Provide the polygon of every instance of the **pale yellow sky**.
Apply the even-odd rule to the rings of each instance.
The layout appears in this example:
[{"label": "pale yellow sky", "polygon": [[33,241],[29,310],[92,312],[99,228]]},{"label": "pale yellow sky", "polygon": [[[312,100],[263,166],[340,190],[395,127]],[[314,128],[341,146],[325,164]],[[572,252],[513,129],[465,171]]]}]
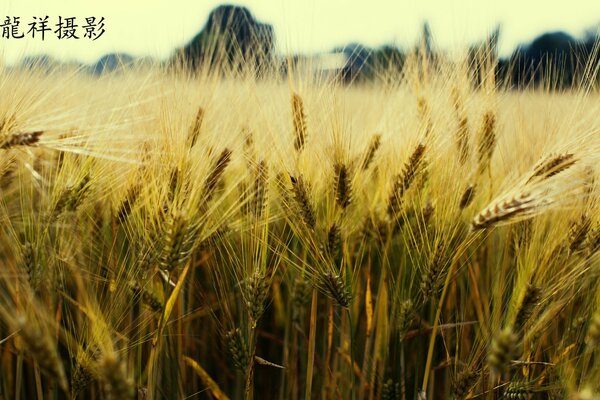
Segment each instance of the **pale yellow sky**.
[{"label": "pale yellow sky", "polygon": [[[448,49],[460,48],[481,38],[498,23],[502,23],[501,52],[508,55],[518,43],[527,42],[542,32],[550,30],[563,30],[575,36],[581,35],[583,30],[600,23],[600,0],[484,0],[254,0],[242,0],[231,3],[247,6],[260,21],[273,24],[280,52],[298,51],[305,52],[325,51],[350,42],[359,42],[371,46],[393,43],[406,48],[413,44],[420,32],[423,21],[429,21],[437,46]],[[72,59],[90,63],[109,52],[125,52],[138,56],[168,57],[176,47],[184,45],[202,28],[210,11],[224,1],[206,0],[20,0],[0,0],[0,18],[2,22],[8,16],[21,16],[21,30],[26,33],[33,16],[49,16],[50,24],[55,25],[59,17],[76,17],[81,26],[89,16],[104,17],[106,33],[94,43],[88,40],[57,40],[52,33],[48,33],[45,41],[28,38],[18,40],[0,38],[0,51],[9,63],[25,55],[44,53],[65,60]]]}]

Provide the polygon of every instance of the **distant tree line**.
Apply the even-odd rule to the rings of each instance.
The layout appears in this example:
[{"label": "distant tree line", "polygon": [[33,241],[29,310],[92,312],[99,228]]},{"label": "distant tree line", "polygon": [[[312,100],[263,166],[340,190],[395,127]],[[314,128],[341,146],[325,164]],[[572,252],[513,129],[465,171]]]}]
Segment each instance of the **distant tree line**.
[{"label": "distant tree line", "polygon": [[[540,85],[548,85],[555,89],[569,88],[594,75],[597,82],[600,63],[600,37],[597,32],[590,32],[582,39],[576,39],[563,32],[544,33],[528,44],[519,46],[510,57],[500,58],[497,51],[500,29],[496,29],[483,42],[470,47],[468,53],[468,67],[474,86],[481,84],[483,75],[492,71],[498,83],[508,88],[536,87]],[[257,21],[247,8],[233,5],[221,5],[211,12],[203,30],[184,47],[177,52],[178,59],[193,70],[205,67],[211,69],[236,71],[250,67],[257,72],[271,67],[287,72],[288,60],[277,59],[274,49],[275,38],[272,26]],[[409,53],[393,45],[388,45],[373,49],[355,43],[333,49],[334,53],[342,53],[347,61],[339,71],[339,79],[345,83],[368,81],[384,77],[394,76],[402,72]],[[432,67],[444,57],[434,51],[429,26],[424,24],[420,43],[410,51],[418,56],[425,56]]]},{"label": "distant tree line", "polygon": [[[576,39],[563,32],[544,33],[528,44],[519,46],[509,57],[501,59],[498,55],[499,27],[484,40],[470,47],[467,56],[468,70],[474,87],[481,85],[486,74],[493,73],[497,83],[507,88],[538,87],[542,84],[554,89],[566,89],[592,80],[600,87],[600,36],[598,31],[590,31],[581,39]],[[259,22],[246,7],[232,5],[221,5],[211,12],[202,30],[183,47],[177,50],[168,65],[183,65],[190,71],[232,72],[236,74],[245,69],[259,75],[266,71],[278,71],[284,75],[288,73],[288,67],[308,58],[299,55],[283,58],[276,55],[274,30],[270,24]],[[414,48],[405,50],[393,45],[387,45],[374,49],[355,43],[333,49],[332,52],[343,55],[346,62],[335,71],[337,79],[347,84],[384,79],[394,79],[402,73],[408,57],[413,56],[428,63],[428,68],[436,68],[444,59],[443,53],[434,51],[431,31],[428,24],[424,24],[421,38]],[[141,63],[126,54],[110,54],[103,57],[88,70],[98,74]],[[24,66],[51,64],[50,60],[43,57],[28,58]]]},{"label": "distant tree line", "polygon": [[588,34],[583,40],[578,40],[563,32],[543,33],[528,45],[518,47],[508,59],[502,59],[498,61],[496,73],[499,81],[510,87],[522,88],[528,85],[536,86],[543,85],[548,85],[556,89],[563,89],[585,83],[586,79],[592,79],[599,83],[598,67],[600,69],[600,37],[596,32]]},{"label": "distant tree line", "polygon": [[[498,54],[498,42],[501,30],[496,29],[486,40],[469,48],[467,55],[467,65],[471,81],[475,87],[481,86],[485,74],[492,72],[498,85],[510,89],[523,89],[529,87],[545,86],[551,89],[565,89],[584,84],[593,84],[600,87],[600,35],[596,32],[590,32],[582,39],[576,39],[563,32],[544,33],[528,44],[519,46],[509,57],[500,58]],[[369,49],[358,44],[352,44],[343,48],[334,49],[348,53],[347,64],[340,73],[344,82],[356,82],[375,79],[402,72],[409,53],[403,51],[397,47],[389,45],[374,49]],[[444,59],[443,55],[435,52],[428,37],[430,31],[424,26],[424,39],[411,52],[417,59],[426,58],[430,68],[434,68]]]}]

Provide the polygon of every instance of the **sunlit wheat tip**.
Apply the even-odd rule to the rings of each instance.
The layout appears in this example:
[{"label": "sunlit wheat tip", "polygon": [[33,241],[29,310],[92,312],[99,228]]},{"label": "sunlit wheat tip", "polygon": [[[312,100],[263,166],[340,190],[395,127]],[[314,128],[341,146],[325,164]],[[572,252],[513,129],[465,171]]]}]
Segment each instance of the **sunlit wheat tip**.
[{"label": "sunlit wheat tip", "polygon": [[367,171],[372,162],[381,144],[381,134],[376,134],[372,136],[372,137],[366,152],[363,158],[362,169],[363,171]]},{"label": "sunlit wheat tip", "polygon": [[421,283],[421,290],[424,300],[426,300],[436,295],[442,282],[443,274],[445,251],[446,251],[444,242],[440,241],[437,246],[435,251],[430,260],[422,276]]},{"label": "sunlit wheat tip", "polygon": [[29,283],[32,289],[35,291],[39,288],[42,282],[43,278],[42,276],[43,270],[42,266],[38,264],[36,252],[32,244],[27,240],[23,245],[21,249],[22,253],[22,260],[23,266],[27,274]]},{"label": "sunlit wheat tip", "polygon": [[469,149],[469,140],[468,119],[465,112],[461,95],[456,85],[452,90],[453,103],[458,123],[458,126],[456,134],[456,142],[458,150],[460,163],[465,164],[468,159],[470,150]]},{"label": "sunlit wheat tip", "polygon": [[188,134],[186,146],[190,149],[194,147],[200,134],[202,126],[204,119],[204,109],[201,107],[199,107],[196,116],[195,120]]},{"label": "sunlit wheat tip", "polygon": [[332,258],[336,257],[340,250],[341,244],[341,230],[339,226],[334,222],[329,229],[327,235],[327,239],[326,248],[328,253]]},{"label": "sunlit wheat tip", "polygon": [[569,232],[569,251],[572,253],[576,252],[582,249],[583,247],[591,227],[592,222],[590,218],[587,214],[583,214],[579,220],[572,223]]},{"label": "sunlit wheat tip", "polygon": [[169,215],[165,225],[163,236],[163,247],[158,259],[160,265],[164,270],[173,271],[183,264],[189,257],[191,253],[193,242],[193,233],[190,228],[189,223],[182,213],[174,212]]},{"label": "sunlit wheat tip", "polygon": [[459,203],[459,207],[461,210],[466,208],[472,203],[475,193],[476,189],[475,185],[471,184],[469,184],[467,188],[465,190],[462,195]]},{"label": "sunlit wheat tip", "polygon": [[425,205],[423,207],[421,211],[422,219],[425,226],[429,225],[429,223],[435,211],[435,208],[431,201],[427,201]]},{"label": "sunlit wheat tip", "polygon": [[299,152],[304,148],[306,140],[307,135],[306,128],[306,119],[304,107],[302,98],[298,94],[294,93],[292,96],[292,109],[293,123],[295,135],[294,148]]},{"label": "sunlit wheat tip", "polygon": [[433,129],[433,123],[431,119],[431,114],[429,106],[427,99],[423,96],[417,96],[417,116],[423,127],[424,131],[425,137],[428,137],[431,133]]},{"label": "sunlit wheat tip", "polygon": [[251,208],[256,217],[259,218],[264,212],[267,207],[268,201],[268,166],[264,160],[257,165],[256,170],[256,176],[255,176],[253,193],[252,202],[251,201],[252,207]]},{"label": "sunlit wheat tip", "polygon": [[562,153],[564,154],[550,155],[547,157],[536,166],[531,176],[527,182],[531,182],[536,178],[543,180],[547,179],[569,168],[578,161],[575,157],[573,153]]},{"label": "sunlit wheat tip", "polygon": [[389,219],[395,220],[397,215],[400,214],[401,209],[402,205],[402,200],[398,194],[402,192],[402,180],[399,174],[394,180],[393,184],[392,189],[388,197],[387,208],[387,214]]},{"label": "sunlit wheat tip", "polygon": [[484,114],[481,128],[479,133],[478,156],[479,165],[480,171],[485,168],[490,161],[492,157],[496,142],[496,134],[495,130],[496,124],[496,118],[493,112],[489,111]]},{"label": "sunlit wheat tip", "polygon": [[217,187],[220,183],[222,179],[224,173],[231,160],[232,151],[226,148],[225,148],[213,164],[211,169],[205,181],[204,186],[204,197],[205,201],[209,201],[213,196]]},{"label": "sunlit wheat tip", "polygon": [[243,146],[243,153],[245,162],[248,170],[252,170],[255,168],[256,160],[256,145],[253,131],[247,127],[242,128],[242,135],[244,139]]},{"label": "sunlit wheat tip", "polygon": [[415,177],[419,170],[419,168],[423,162],[426,147],[424,143],[419,143],[415,148],[408,161],[404,166],[401,176],[402,176],[402,184],[400,193],[400,197],[407,190],[408,190]]},{"label": "sunlit wheat tip", "polygon": [[394,180],[392,190],[388,198],[387,212],[389,217],[393,217],[400,212],[401,205],[401,200],[404,194],[409,188],[414,180],[415,177],[418,172],[423,160],[426,146],[420,142],[413,151],[409,159],[405,164],[401,174],[397,175]]},{"label": "sunlit wheat tip", "polygon": [[255,144],[254,136],[253,132],[249,129],[247,129],[247,128],[243,130],[244,134],[244,152],[245,152],[247,156],[253,156],[254,152]]},{"label": "sunlit wheat tip", "polygon": [[171,170],[169,177],[169,184],[168,189],[167,198],[169,202],[173,202],[180,188],[181,182],[181,171],[178,166],[174,166]]},{"label": "sunlit wheat tip", "polygon": [[316,219],[314,210],[309,197],[308,186],[301,175],[297,177],[291,176],[290,177],[292,184],[292,190],[296,205],[304,223],[309,229],[314,229],[316,225]]},{"label": "sunlit wheat tip", "polygon": [[343,209],[348,207],[352,199],[352,185],[348,169],[345,165],[340,163],[336,163],[334,167],[335,178],[334,183],[337,204]]},{"label": "sunlit wheat tip", "polygon": [[525,191],[517,194],[507,199],[501,199],[494,202],[479,213],[477,214],[472,223],[472,229],[476,230],[490,227],[499,222],[508,221],[514,218],[527,215],[535,209],[537,205],[535,197],[529,192]]},{"label": "sunlit wheat tip", "polygon": [[13,134],[0,141],[0,149],[8,149],[19,146],[31,146],[39,142],[41,135],[45,132],[41,131],[35,131],[33,132]]},{"label": "sunlit wheat tip", "polygon": [[90,183],[91,179],[89,174],[85,174],[78,183],[72,186],[68,186],[64,189],[54,207],[53,216],[56,217],[60,215],[64,211],[68,211],[72,212],[76,211],[80,204],[81,204],[90,188]]},{"label": "sunlit wheat tip", "polygon": [[141,190],[141,185],[136,183],[128,188],[126,195],[117,210],[117,221],[122,224],[125,222],[137,200],[140,194]]}]

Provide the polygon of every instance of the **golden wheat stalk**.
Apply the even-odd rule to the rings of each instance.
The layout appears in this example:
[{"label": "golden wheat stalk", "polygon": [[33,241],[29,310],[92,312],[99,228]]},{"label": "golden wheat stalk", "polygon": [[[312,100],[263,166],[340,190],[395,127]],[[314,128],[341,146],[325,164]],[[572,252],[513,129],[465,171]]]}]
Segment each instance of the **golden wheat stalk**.
[{"label": "golden wheat stalk", "polygon": [[306,119],[303,102],[302,98],[298,94],[294,93],[292,96],[292,109],[293,123],[295,135],[294,147],[299,153],[304,148],[307,136]]},{"label": "golden wheat stalk", "polygon": [[496,118],[493,112],[489,111],[484,114],[481,128],[479,134],[478,154],[479,170],[480,172],[488,166],[491,160],[496,142]]},{"label": "golden wheat stalk", "polygon": [[326,248],[327,252],[331,258],[335,258],[340,251],[341,243],[341,230],[338,224],[333,223],[327,233],[327,239]]},{"label": "golden wheat stalk", "polygon": [[350,205],[352,198],[352,183],[350,178],[348,169],[345,164],[340,163],[336,163],[334,166],[335,179],[334,180],[334,185],[336,196],[336,202],[342,209],[346,209]]},{"label": "golden wheat stalk", "polygon": [[35,293],[39,288],[43,282],[43,278],[45,270],[42,265],[39,264],[36,250],[31,242],[27,241],[21,246],[22,260],[23,266],[27,274],[28,279],[30,286]]},{"label": "golden wheat stalk", "polygon": [[294,177],[295,176],[290,176],[292,184],[292,190],[296,204],[302,218],[301,219],[309,229],[314,229],[316,226],[316,219],[314,210],[309,197],[308,186],[305,182],[302,176]]},{"label": "golden wheat stalk", "polygon": [[342,308],[348,308],[352,299],[352,295],[351,290],[346,283],[341,275],[330,271],[321,271],[319,275],[319,281],[326,294],[337,302]]},{"label": "golden wheat stalk", "polygon": [[122,224],[125,222],[137,200],[140,194],[142,188],[140,183],[136,183],[131,186],[128,189],[125,197],[118,208],[117,213],[117,221]]},{"label": "golden wheat stalk", "polygon": [[256,268],[246,281],[245,289],[244,293],[247,310],[251,321],[252,328],[255,328],[264,311],[264,303],[268,296],[270,287],[270,281],[264,272]]},{"label": "golden wheat stalk", "polygon": [[421,293],[423,296],[424,301],[436,295],[443,281],[443,277],[446,247],[444,242],[440,241],[437,246],[421,278]]},{"label": "golden wheat stalk", "polygon": [[130,281],[129,286],[134,295],[135,296],[140,298],[144,304],[151,308],[155,312],[160,313],[163,309],[163,304],[157,295],[146,287],[142,287],[139,283],[135,281]]},{"label": "golden wheat stalk", "polygon": [[204,109],[201,107],[199,107],[196,116],[195,120],[188,134],[186,145],[190,149],[194,147],[199,137],[204,119]]},{"label": "golden wheat stalk", "polygon": [[506,222],[519,217],[524,217],[532,214],[535,209],[543,204],[543,200],[538,198],[529,191],[522,191],[520,193],[496,200],[476,215],[473,220],[471,225],[473,230],[488,228],[500,222]]},{"label": "golden wheat stalk", "polygon": [[91,179],[89,173],[81,178],[75,185],[67,186],[63,191],[57,202],[55,204],[52,214],[53,217],[57,217],[64,211],[75,212],[83,201],[90,189],[90,183]]},{"label": "golden wheat stalk", "polygon": [[224,339],[225,339],[225,343],[234,366],[241,371],[246,371],[249,365],[250,361],[250,355],[247,344],[239,328],[236,328],[226,333]]},{"label": "golden wheat stalk", "polygon": [[456,134],[456,140],[459,156],[459,162],[464,165],[468,159],[470,151],[469,146],[469,138],[468,119],[465,112],[461,95],[456,85],[452,90],[453,105],[456,113],[458,124],[458,128]]},{"label": "golden wheat stalk", "polygon": [[268,204],[268,167],[265,161],[263,159],[257,166],[255,175],[252,201],[251,202],[252,206],[251,208],[256,218],[260,218],[263,214]]},{"label": "golden wheat stalk", "polygon": [[16,133],[12,134],[5,138],[0,142],[0,149],[9,149],[20,146],[31,146],[39,142],[41,135],[45,132],[41,131],[33,131],[35,132]]},{"label": "golden wheat stalk", "polygon": [[194,230],[183,213],[174,211],[168,217],[164,231],[163,239],[164,243],[161,252],[158,256],[159,265],[166,271],[173,271],[183,264],[191,256],[194,239]]},{"label": "golden wheat stalk", "polygon": [[232,151],[226,148],[220,153],[220,154],[214,163],[205,181],[204,186],[204,201],[208,202],[213,196],[218,186],[222,179],[224,173],[231,160]]},{"label": "golden wheat stalk", "polygon": [[531,284],[527,284],[526,289],[518,309],[517,312],[514,325],[516,332],[521,332],[534,313],[540,301],[542,293],[541,288]]},{"label": "golden wheat stalk", "polygon": [[582,249],[590,231],[592,222],[590,217],[586,214],[583,214],[578,221],[572,222],[569,232],[569,251],[572,253],[576,252]]},{"label": "golden wheat stalk", "polygon": [[401,174],[399,174],[395,177],[392,190],[388,198],[387,214],[390,218],[394,218],[399,213],[401,206],[401,200],[404,194],[409,188],[413,182],[415,177],[418,172],[420,167],[423,162],[426,147],[424,143],[419,143],[415,148],[408,160],[405,164]]},{"label": "golden wheat stalk", "polygon": [[376,134],[372,136],[372,137],[366,152],[363,158],[362,167],[363,171],[369,170],[368,169],[374,159],[377,152],[381,145],[381,134]]},{"label": "golden wheat stalk", "polygon": [[469,184],[468,186],[463,193],[460,200],[459,204],[459,208],[462,210],[468,207],[472,202],[474,198],[476,191],[476,186],[473,184]]},{"label": "golden wheat stalk", "polygon": [[575,157],[573,153],[564,153],[560,154],[552,154],[548,156],[535,166],[530,178],[527,180],[527,184],[537,178],[544,180],[549,178],[569,168],[578,161]]}]

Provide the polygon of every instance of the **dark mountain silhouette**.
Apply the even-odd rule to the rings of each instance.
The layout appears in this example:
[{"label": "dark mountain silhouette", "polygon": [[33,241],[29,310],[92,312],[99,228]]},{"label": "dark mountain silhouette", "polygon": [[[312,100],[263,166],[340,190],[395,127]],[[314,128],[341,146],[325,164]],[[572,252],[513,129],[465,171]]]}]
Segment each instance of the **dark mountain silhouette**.
[{"label": "dark mountain silhouette", "polygon": [[198,34],[184,47],[177,52],[177,57],[193,70],[203,67],[214,69],[231,69],[238,70],[243,67],[251,67],[258,70],[263,69],[269,65],[273,56],[275,36],[271,25],[258,22],[247,8],[233,5],[222,5],[212,11],[202,31]]}]

